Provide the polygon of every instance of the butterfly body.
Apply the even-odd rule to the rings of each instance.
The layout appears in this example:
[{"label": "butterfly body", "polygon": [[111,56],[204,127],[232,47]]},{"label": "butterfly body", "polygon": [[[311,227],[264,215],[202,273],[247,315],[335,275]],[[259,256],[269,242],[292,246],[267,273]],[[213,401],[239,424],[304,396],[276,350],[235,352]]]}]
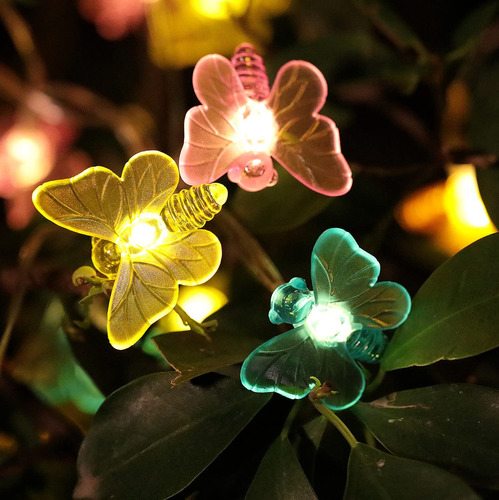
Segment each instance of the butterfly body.
[{"label": "butterfly body", "polygon": [[235,49],[234,55],[231,59],[231,63],[236,71],[245,91],[246,95],[251,99],[257,101],[262,101],[267,98],[270,91],[268,78],[262,58],[257,53],[254,47],[248,43],[243,43]]},{"label": "butterfly body", "polygon": [[347,339],[347,347],[352,358],[358,361],[370,363],[376,363],[380,361],[388,343],[386,336],[382,331],[371,328],[367,328],[354,331]]},{"label": "butterfly body", "polygon": [[[346,409],[359,401],[365,386],[364,374],[353,358],[361,355],[364,331],[375,330],[379,331],[397,326],[407,318],[410,307],[410,299],[405,289],[396,283],[388,282],[376,283],[380,271],[379,264],[375,258],[360,248],[350,234],[341,229],[336,228],[325,231],[318,239],[313,249],[311,270],[313,286],[313,293],[308,290],[302,278],[294,278],[288,283],[279,287],[272,296],[270,318],[273,323],[289,322],[295,328],[271,339],[253,351],[244,362],[241,371],[241,380],[245,387],[256,392],[276,392],[292,399],[305,397],[314,386],[313,377],[330,386],[332,391],[322,402],[334,410]],[[376,357],[375,349],[382,346],[374,343],[368,349],[369,362]],[[362,332],[354,338],[353,346],[349,346],[349,339],[358,331]],[[352,352],[356,342],[358,348],[357,352]],[[371,340],[376,340],[373,333]]]},{"label": "butterfly body", "polygon": [[202,104],[187,112],[185,123],[185,139],[179,162],[182,178],[189,184],[212,182],[227,173],[231,181],[250,191],[256,191],[275,184],[277,180],[277,173],[273,167],[273,158],[296,178],[311,189],[329,196],[344,194],[351,188],[351,172],[341,152],[338,131],[332,120],[317,113],[324,105],[328,87],[321,72],[312,64],[302,61],[290,61],[279,70],[272,88],[267,94],[265,67],[253,49],[246,46],[237,50],[232,62],[219,55],[204,56],[194,68],[193,80],[194,90]]}]

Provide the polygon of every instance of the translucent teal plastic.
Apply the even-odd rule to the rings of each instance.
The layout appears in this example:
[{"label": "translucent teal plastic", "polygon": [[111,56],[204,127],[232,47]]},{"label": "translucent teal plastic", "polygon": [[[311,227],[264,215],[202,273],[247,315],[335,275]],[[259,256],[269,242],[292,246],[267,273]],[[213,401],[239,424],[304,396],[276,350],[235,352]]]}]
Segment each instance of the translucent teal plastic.
[{"label": "translucent teal plastic", "polygon": [[342,410],[355,404],[361,398],[365,385],[364,374],[354,358],[368,362],[379,361],[384,349],[384,343],[378,336],[383,330],[397,327],[407,318],[410,308],[410,298],[406,290],[398,284],[391,282],[376,283],[380,269],[378,261],[359,247],[351,235],[342,229],[336,228],[325,231],[318,239],[313,249],[311,267],[313,294],[307,288],[303,279],[295,278],[275,291],[271,300],[270,320],[275,323],[287,322],[293,325],[293,329],[271,339],[253,351],[243,364],[241,372],[241,381],[246,388],[255,392],[276,392],[291,399],[304,398],[315,385],[311,377],[316,377],[323,383],[328,382],[332,388],[331,394],[322,400],[332,410]]}]

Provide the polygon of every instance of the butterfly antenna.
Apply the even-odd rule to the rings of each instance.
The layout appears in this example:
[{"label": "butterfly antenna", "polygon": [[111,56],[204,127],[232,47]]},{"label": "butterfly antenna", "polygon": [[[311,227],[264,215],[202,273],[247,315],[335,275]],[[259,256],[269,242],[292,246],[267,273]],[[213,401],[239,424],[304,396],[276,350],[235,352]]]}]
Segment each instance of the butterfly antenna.
[{"label": "butterfly antenna", "polygon": [[179,231],[194,230],[203,227],[206,222],[210,220],[220,211],[228,196],[227,189],[222,184],[216,183],[204,184],[185,189],[171,196],[162,212],[162,217],[168,230],[173,231]]},{"label": "butterfly antenna", "polygon": [[246,95],[250,98],[257,101],[263,101],[268,95],[270,90],[268,78],[262,58],[257,53],[255,48],[250,43],[244,43],[235,48],[234,55],[230,61],[235,69],[244,88]]}]

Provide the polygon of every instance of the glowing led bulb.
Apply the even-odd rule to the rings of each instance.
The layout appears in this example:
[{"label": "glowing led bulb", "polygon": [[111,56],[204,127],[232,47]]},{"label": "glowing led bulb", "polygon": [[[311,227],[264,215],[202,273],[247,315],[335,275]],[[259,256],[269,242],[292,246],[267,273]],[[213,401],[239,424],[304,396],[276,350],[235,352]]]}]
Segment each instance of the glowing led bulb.
[{"label": "glowing led bulb", "polygon": [[306,320],[305,324],[316,341],[321,343],[332,344],[346,341],[349,336],[354,330],[350,320],[350,313],[339,306],[314,306]]},{"label": "glowing led bulb", "polygon": [[365,386],[364,375],[354,359],[370,362],[379,361],[385,344],[382,339],[372,332],[396,327],[406,319],[410,308],[410,299],[405,289],[396,283],[386,282],[376,283],[379,273],[379,264],[373,256],[360,249],[350,234],[340,229],[329,229],[320,236],[313,249],[311,270],[314,292],[309,292],[302,278],[293,278],[289,283],[279,286],[272,296],[269,317],[273,323],[290,322],[294,328],[268,341],[251,353],[242,365],[241,380],[245,387],[255,392],[276,392],[292,399],[305,397],[314,386],[313,377],[330,384],[333,392],[323,399],[324,404],[335,410],[346,408],[356,403],[362,395]]},{"label": "glowing led bulb", "polygon": [[141,214],[138,218],[132,221],[130,225],[130,234],[128,240],[129,249],[130,248],[148,249],[146,248],[154,247],[167,230],[163,221],[159,215],[151,214]]},{"label": "glowing led bulb", "polygon": [[263,62],[250,44],[241,44],[231,61],[219,55],[204,56],[196,65],[193,76],[194,91],[202,104],[187,112],[185,123],[185,141],[180,156],[179,165],[183,180],[189,184],[212,182],[228,172],[231,181],[250,191],[260,190],[277,183],[277,174],[272,163],[273,158],[310,189],[329,196],[341,195],[349,190],[352,184],[350,168],[341,153],[338,129],[332,120],[317,113],[323,107],[327,93],[327,84],[321,72],[312,64],[302,61],[292,61],[281,67],[270,92]]},{"label": "glowing led bulb", "polygon": [[[197,229],[208,219],[205,211],[208,200],[220,210],[219,202],[226,201],[227,193],[223,186],[203,186],[173,195],[178,181],[178,169],[172,159],[162,153],[151,151],[137,154],[125,165],[121,179],[104,167],[93,167],[70,179],[45,183],[33,192],[33,203],[42,214],[60,226],[92,237],[92,259],[96,268],[114,282],[108,310],[108,333],[111,344],[118,349],[124,349],[135,343],[152,323],[164,316],[175,306],[178,294],[178,284],[195,285],[205,282],[216,272],[222,256],[219,240],[209,231]],[[167,227],[165,213],[174,213],[178,204],[182,213],[179,217],[191,222],[188,230],[183,226]],[[166,210],[165,206],[173,197],[178,203]],[[192,219],[197,222],[191,231]],[[187,209],[187,202],[195,205]]]}]

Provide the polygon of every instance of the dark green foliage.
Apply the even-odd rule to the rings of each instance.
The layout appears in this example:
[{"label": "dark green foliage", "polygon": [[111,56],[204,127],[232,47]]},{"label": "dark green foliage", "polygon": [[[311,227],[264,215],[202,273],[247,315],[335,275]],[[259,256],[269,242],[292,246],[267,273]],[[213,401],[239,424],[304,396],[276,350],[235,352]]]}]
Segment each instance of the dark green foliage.
[{"label": "dark green foliage", "polygon": [[[77,304],[86,291],[71,285],[71,274],[77,267],[90,264],[90,239],[57,228],[43,244],[27,273],[18,263],[20,248],[46,225],[39,216],[23,231],[10,230],[4,219],[10,200],[1,205],[0,286],[2,329],[15,317],[12,311],[22,286],[27,287],[5,357],[0,382],[0,498],[62,500],[69,498],[136,500],[287,499],[420,500],[495,498],[499,487],[499,358],[499,234],[479,240],[449,259],[423,234],[407,234],[396,222],[397,205],[407,196],[446,178],[449,163],[475,163],[480,192],[492,221],[499,226],[499,126],[498,1],[293,0],[291,8],[273,23],[276,29],[263,54],[271,82],[281,65],[294,58],[310,61],[322,71],[330,87],[322,114],[331,117],[339,128],[343,153],[352,168],[354,183],[349,194],[332,199],[308,190],[280,167],[278,185],[255,193],[242,191],[222,177],[230,196],[225,208],[207,227],[220,238],[224,255],[219,273],[229,304],[208,319],[219,321],[209,340],[193,332],[162,333],[159,324],[150,329],[156,336],[125,351],[112,350],[105,333],[106,297],[96,297],[91,308]],[[342,227],[381,262],[380,281],[394,281],[406,287],[413,299],[411,315],[395,332],[387,332],[390,342],[381,366],[364,364],[367,388],[358,404],[338,414],[358,443],[353,445],[306,399],[296,402],[246,391],[239,381],[240,364],[254,348],[290,327],[271,325],[267,317],[272,286],[300,275],[310,284],[310,253],[320,233],[332,227]],[[91,163],[118,171],[129,156],[141,149],[160,149],[177,160],[182,145],[184,112],[197,103],[192,90],[191,69],[158,69],[147,57],[147,27],[119,41],[106,41],[77,11],[77,1],[12,1],[33,32],[35,46],[46,66],[47,82],[34,85],[0,18],[0,119],[26,107],[23,93],[34,86],[58,102],[82,131],[74,146],[89,155]],[[448,86],[457,82],[469,102],[452,102]],[[108,397],[91,420],[101,395]],[[244,17],[237,22],[246,29]]]}]

